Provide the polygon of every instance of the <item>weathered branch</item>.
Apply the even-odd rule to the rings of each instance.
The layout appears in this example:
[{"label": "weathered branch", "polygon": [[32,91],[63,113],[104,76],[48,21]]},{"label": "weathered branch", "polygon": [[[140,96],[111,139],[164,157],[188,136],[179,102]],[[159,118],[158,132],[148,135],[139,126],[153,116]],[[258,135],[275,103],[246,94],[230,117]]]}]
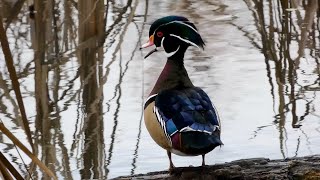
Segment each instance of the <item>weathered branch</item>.
[{"label": "weathered branch", "polygon": [[264,158],[245,159],[241,160],[234,161],[227,163],[214,165],[203,167],[189,167],[177,168],[171,175],[166,171],[155,172],[130,176],[114,178],[123,180],[128,179],[172,179],[187,180],[191,179],[195,180],[200,179],[235,179],[239,180],[282,179],[320,179],[320,155],[314,155],[312,156],[302,157],[296,158],[276,160],[272,160]]}]

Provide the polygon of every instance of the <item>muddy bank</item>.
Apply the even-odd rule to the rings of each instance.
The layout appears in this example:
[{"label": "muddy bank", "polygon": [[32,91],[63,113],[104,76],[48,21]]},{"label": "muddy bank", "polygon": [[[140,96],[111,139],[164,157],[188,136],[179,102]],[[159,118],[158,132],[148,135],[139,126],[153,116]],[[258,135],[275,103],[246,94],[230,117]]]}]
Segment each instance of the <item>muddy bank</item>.
[{"label": "muddy bank", "polygon": [[174,173],[170,175],[168,171],[151,172],[146,174],[141,174],[130,176],[123,176],[115,178],[123,180],[128,179],[181,179],[185,180],[196,179],[235,179],[239,180],[244,179],[320,179],[320,155],[309,156],[296,158],[273,160],[262,158],[245,159],[233,161],[228,163],[212,165],[204,167],[185,167],[177,168]]}]

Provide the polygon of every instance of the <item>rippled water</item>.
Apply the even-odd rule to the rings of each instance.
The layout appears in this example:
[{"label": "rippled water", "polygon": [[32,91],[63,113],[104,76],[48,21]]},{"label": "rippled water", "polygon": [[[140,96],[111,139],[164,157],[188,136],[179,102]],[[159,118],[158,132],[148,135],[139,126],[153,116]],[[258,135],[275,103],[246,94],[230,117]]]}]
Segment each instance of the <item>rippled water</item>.
[{"label": "rippled water", "polygon": [[[289,7],[285,1],[232,1],[200,1],[190,0],[168,1],[129,1],[123,2],[109,1],[104,45],[92,52],[84,49],[91,46],[90,42],[83,42],[79,36],[78,27],[86,18],[79,21],[77,8],[63,0],[55,6],[60,8],[59,14],[57,36],[53,33],[46,34],[45,61],[37,64],[33,49],[38,46],[40,34],[34,33],[34,20],[30,20],[25,12],[20,14],[7,31],[18,75],[19,76],[28,118],[38,152],[38,157],[50,167],[60,179],[100,178],[100,179],[167,169],[169,165],[166,152],[155,144],[146,130],[143,120],[142,108],[144,100],[148,95],[165,63],[165,56],[161,53],[155,53],[146,60],[142,58],[149,50],[139,51],[140,44],[148,39],[148,30],[153,20],[169,14],[186,16],[195,23],[206,43],[205,51],[189,48],[185,60],[185,65],[194,84],[204,89],[218,108],[222,122],[222,140],[225,145],[206,155],[207,164],[221,163],[242,158],[263,157],[274,159],[315,154],[320,152],[320,111],[319,20],[318,1],[294,1]],[[20,122],[19,113],[4,61],[1,55],[0,69],[0,118],[8,128],[26,144],[28,143]],[[1,139],[0,150],[26,175],[26,170],[12,143],[0,133]],[[172,156],[176,166],[200,166],[202,157],[186,157]],[[43,177],[37,168],[34,177]],[[27,165],[31,162],[27,157],[23,157]]]}]

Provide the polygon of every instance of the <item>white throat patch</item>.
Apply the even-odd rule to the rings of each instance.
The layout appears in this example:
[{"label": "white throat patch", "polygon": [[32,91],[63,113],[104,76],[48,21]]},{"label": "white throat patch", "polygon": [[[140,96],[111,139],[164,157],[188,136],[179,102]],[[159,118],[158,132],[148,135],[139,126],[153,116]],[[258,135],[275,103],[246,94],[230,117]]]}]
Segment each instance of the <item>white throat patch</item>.
[{"label": "white throat patch", "polygon": [[180,46],[179,44],[178,48],[174,51],[169,53],[165,51],[165,49],[163,45],[163,42],[165,38],[164,36],[161,41],[161,46],[163,49],[166,55],[166,57],[171,57],[172,56],[179,50]]}]

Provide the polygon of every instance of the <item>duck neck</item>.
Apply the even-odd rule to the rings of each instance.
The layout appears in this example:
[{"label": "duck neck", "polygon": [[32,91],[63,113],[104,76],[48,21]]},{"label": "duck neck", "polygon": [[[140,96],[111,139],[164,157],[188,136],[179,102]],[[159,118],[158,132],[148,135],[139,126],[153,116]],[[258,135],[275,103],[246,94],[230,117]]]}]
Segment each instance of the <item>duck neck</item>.
[{"label": "duck neck", "polygon": [[169,89],[182,88],[193,87],[193,85],[184,66],[184,64],[183,57],[176,58],[174,58],[179,56],[173,56],[169,58],[168,58],[164,68],[161,73],[150,95],[156,94],[160,92],[161,91]]}]

